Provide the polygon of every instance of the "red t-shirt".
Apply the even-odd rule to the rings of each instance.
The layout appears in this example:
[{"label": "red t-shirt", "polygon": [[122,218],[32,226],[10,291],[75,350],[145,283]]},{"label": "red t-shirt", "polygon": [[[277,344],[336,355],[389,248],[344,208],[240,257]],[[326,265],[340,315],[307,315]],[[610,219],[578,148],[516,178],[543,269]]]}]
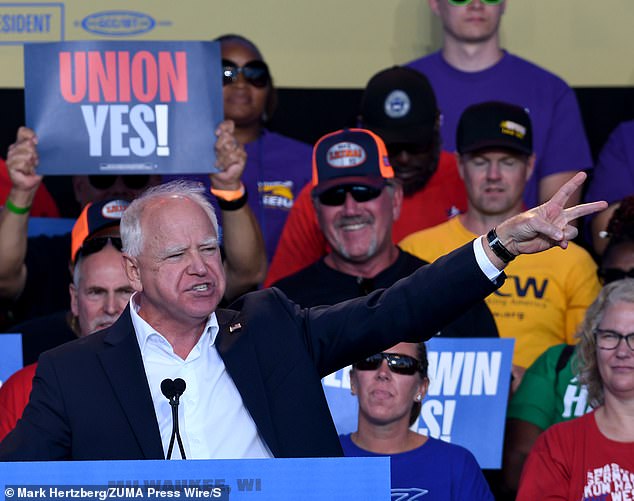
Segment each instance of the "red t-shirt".
[{"label": "red t-shirt", "polygon": [[[400,216],[394,223],[392,235],[393,240],[396,244],[411,233],[443,223],[458,212],[464,212],[467,207],[467,198],[464,184],[459,175],[454,154],[442,151],[440,155],[438,169],[423,189],[412,195],[404,198]],[[278,280],[294,273],[315,262],[329,251],[327,243],[319,227],[310,195],[312,186],[309,182],[302,190],[295,201],[288,217],[270,266],[264,286],[269,286]]]},{"label": "red t-shirt", "polygon": [[[60,217],[59,211],[54,200],[44,185],[45,184],[41,184],[37,191],[31,208],[30,215],[34,217]],[[8,196],[12,185],[8,172],[6,164],[4,160],[0,157],[0,207],[3,207]]]},{"label": "red t-shirt", "polygon": [[32,386],[32,381],[36,370],[37,364],[30,364],[13,374],[0,388],[0,442],[14,428],[18,420],[21,416],[28,402]]},{"label": "red t-shirt", "polygon": [[593,500],[612,501],[634,500],[634,443],[616,442],[605,437],[597,427],[594,411],[579,418],[552,426],[539,437],[531,451],[523,469],[517,501],[552,500],[587,501]]}]

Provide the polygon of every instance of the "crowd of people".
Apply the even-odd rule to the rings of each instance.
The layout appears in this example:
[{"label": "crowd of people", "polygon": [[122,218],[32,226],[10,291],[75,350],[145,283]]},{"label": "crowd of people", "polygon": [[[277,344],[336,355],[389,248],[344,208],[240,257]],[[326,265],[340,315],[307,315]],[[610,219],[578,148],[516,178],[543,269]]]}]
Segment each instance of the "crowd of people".
[{"label": "crowd of people", "polygon": [[[21,333],[24,367],[0,385],[0,460],[155,459],[176,458],[391,456],[392,495],[409,489],[430,499],[634,499],[634,306],[634,188],[633,121],[615,129],[594,167],[574,93],[561,78],[501,48],[499,31],[506,0],[428,0],[444,34],[442,50],[406,64],[382,69],[367,81],[356,127],[327,132],[313,147],[267,129],[277,103],[272,74],[256,44],[239,34],[220,36],[225,117],[214,137],[218,172],[207,176],[73,176],[73,189],[82,210],[68,235],[28,237],[29,217],[59,215],[38,171],[37,132],[22,126],[0,167],[3,208],[0,212],[0,328]],[[501,475],[484,475],[470,450],[411,431],[430,384],[425,340],[433,336],[461,338],[510,338],[515,339],[508,410]],[[359,405],[357,431],[337,437],[319,379],[350,365],[350,385]],[[183,446],[171,453],[172,409],[160,390],[163,378],[187,379],[187,391],[181,398]]]}]

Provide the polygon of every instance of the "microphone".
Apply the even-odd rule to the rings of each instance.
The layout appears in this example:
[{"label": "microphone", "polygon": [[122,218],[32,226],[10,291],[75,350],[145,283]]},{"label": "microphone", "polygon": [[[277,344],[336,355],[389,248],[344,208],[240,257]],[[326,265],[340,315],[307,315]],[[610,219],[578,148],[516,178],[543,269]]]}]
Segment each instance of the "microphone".
[{"label": "microphone", "polygon": [[172,412],[173,427],[169,445],[167,459],[171,459],[175,437],[177,440],[182,459],[186,459],[184,448],[179,431],[178,416],[178,408],[180,396],[182,395],[186,388],[186,384],[184,380],[180,378],[173,380],[166,378],[161,383],[161,390],[163,394],[169,401]]}]

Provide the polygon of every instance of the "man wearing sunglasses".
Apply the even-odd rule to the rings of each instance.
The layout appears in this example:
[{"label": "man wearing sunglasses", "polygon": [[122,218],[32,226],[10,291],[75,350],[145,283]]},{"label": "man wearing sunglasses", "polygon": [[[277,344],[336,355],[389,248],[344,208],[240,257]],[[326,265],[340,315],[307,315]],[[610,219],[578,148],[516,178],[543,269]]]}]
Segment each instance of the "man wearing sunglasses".
[{"label": "man wearing sunglasses", "polygon": [[[13,206],[0,212],[0,308],[8,312],[9,322],[0,329],[6,330],[16,323],[62,310],[67,310],[69,305],[66,290],[68,283],[67,268],[70,234],[27,238],[30,207],[34,194],[43,179],[37,173],[37,137],[32,129],[20,127],[16,142],[10,147],[7,162],[13,186],[9,196]],[[263,240],[258,224],[249,207],[240,181],[245,164],[246,154],[235,138],[233,122],[227,121],[221,123],[216,133],[216,159],[220,172],[210,175],[210,182],[217,191],[216,198],[234,198],[218,202],[224,219],[223,236],[226,269],[229,281],[226,299],[232,299],[256,286],[263,280],[267,266]],[[155,185],[157,176],[75,176],[76,187],[82,194],[82,203],[106,200],[111,193],[137,196],[149,185]]]},{"label": "man wearing sunglasses", "polygon": [[[427,262],[399,249],[392,241],[392,226],[401,213],[403,201],[403,189],[391,166],[384,163],[388,153],[382,140],[370,131],[362,129],[349,129],[327,135],[316,144],[314,157],[312,198],[320,229],[332,251],[315,263],[275,283],[288,297],[303,307],[332,304],[368,294],[377,289],[388,287],[400,279],[408,276]],[[479,301],[475,306],[443,329],[441,334],[450,337],[497,337],[497,330],[492,315],[483,301]],[[338,152],[342,159],[365,157],[365,162],[343,168],[333,163],[331,150]]]},{"label": "man wearing sunglasses", "polygon": [[[403,341],[416,342],[434,335],[441,327],[500,286],[505,277],[501,270],[518,254],[541,252],[556,245],[565,249],[578,232],[570,221],[607,207],[603,201],[563,210],[568,197],[584,182],[585,174],[579,173],[546,204],[501,223],[486,238],[482,236],[388,288],[334,306],[301,309],[274,287],[247,294],[231,311],[217,308],[226,284],[219,253],[217,221],[208,201],[201,195],[199,186],[169,184],[147,192],[126,209],[121,222],[126,273],[136,291],[120,318],[110,328],[41,355],[29,403],[15,429],[0,444],[0,460],[164,459],[170,438],[171,410],[160,392],[162,378],[183,377],[191,382],[181,400],[185,426],[180,428],[188,458],[321,457],[342,456],[342,450],[322,390],[320,377]],[[326,156],[334,168],[358,167],[368,160],[387,170],[387,159],[370,158],[355,144],[329,146]],[[346,227],[352,232],[363,228],[362,221]]]},{"label": "man wearing sunglasses", "polygon": [[117,199],[132,200],[138,196],[144,191],[150,187],[160,184],[161,180],[161,175],[72,175],[73,191],[80,208],[84,207],[89,203],[109,199]]},{"label": "man wearing sunglasses", "polygon": [[[392,238],[395,243],[412,233],[441,223],[457,213],[466,210],[466,192],[457,170],[455,158],[451,153],[441,151],[439,112],[434,92],[425,76],[410,68],[395,66],[376,73],[367,83],[362,100],[359,120],[362,128],[370,130],[379,136],[385,144],[390,163],[403,189],[402,209],[392,228]],[[313,186],[309,183],[300,193],[292,208],[269,269],[265,285],[269,285],[316,262],[330,250],[323,231],[319,228],[310,194]]]},{"label": "man wearing sunglasses", "polygon": [[[535,171],[525,186],[524,199],[527,207],[533,207],[549,199],[565,181],[571,178],[576,171],[591,169],[593,164],[578,105],[573,91],[561,78],[503,49],[500,44],[500,24],[508,2],[504,0],[428,0],[430,8],[442,24],[443,42],[441,50],[407,64],[428,77],[435,91],[442,114],[442,129],[443,147],[451,152],[456,150],[455,137],[458,121],[463,111],[471,104],[493,100],[505,101],[525,108],[529,111],[534,125],[534,150],[536,154]],[[570,199],[569,203],[578,203],[580,191]]]},{"label": "man wearing sunglasses", "polygon": [[14,331],[22,333],[23,360],[26,366],[8,379],[0,388],[0,441],[14,427],[28,401],[37,364],[35,363],[40,353],[80,337],[84,337],[113,324],[125,308],[133,291],[132,287],[124,272],[119,231],[120,216],[130,203],[120,200],[112,200],[88,205],[75,223],[72,234],[71,268],[72,280],[69,288],[71,309],[30,321],[15,327]]},{"label": "man wearing sunglasses", "polygon": [[[400,243],[402,248],[423,259],[433,261],[445,253],[470,240],[485,228],[489,228],[523,211],[522,192],[534,169],[533,128],[530,117],[524,109],[511,104],[493,101],[469,106],[461,116],[457,131],[458,167],[468,193],[468,208],[466,212],[438,226],[412,234]],[[507,270],[511,279],[495,294],[487,298],[487,303],[494,315],[500,336],[515,338],[514,360],[514,388],[518,385],[524,370],[548,347],[564,342],[573,343],[577,327],[599,290],[595,262],[583,248],[571,243],[565,253],[557,250],[544,254],[523,256],[510,264]]]}]

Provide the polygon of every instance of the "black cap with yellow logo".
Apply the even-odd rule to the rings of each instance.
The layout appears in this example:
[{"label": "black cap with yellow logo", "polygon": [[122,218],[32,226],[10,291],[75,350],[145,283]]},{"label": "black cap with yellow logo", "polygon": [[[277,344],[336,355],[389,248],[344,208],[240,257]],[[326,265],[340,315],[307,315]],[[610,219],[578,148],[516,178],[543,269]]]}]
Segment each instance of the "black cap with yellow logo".
[{"label": "black cap with yellow logo", "polygon": [[532,127],[530,116],[524,108],[503,102],[496,102],[492,101],[476,104],[469,107],[462,113],[457,129],[456,144],[458,153],[463,154],[485,149],[498,148],[515,151],[529,155],[533,153]]}]

